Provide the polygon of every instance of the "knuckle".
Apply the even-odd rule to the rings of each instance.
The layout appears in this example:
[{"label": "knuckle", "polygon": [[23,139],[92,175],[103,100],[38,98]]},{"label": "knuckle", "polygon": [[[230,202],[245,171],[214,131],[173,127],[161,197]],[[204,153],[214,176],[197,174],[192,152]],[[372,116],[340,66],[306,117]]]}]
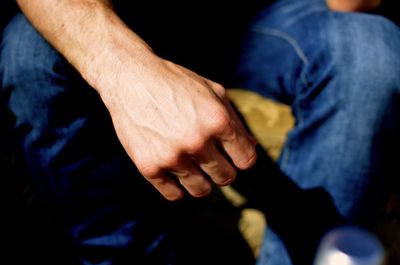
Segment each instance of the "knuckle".
[{"label": "knuckle", "polygon": [[237,165],[238,167],[239,168],[244,170],[250,168],[255,163],[257,158],[257,154],[255,150],[253,148],[247,155],[245,159]]},{"label": "knuckle", "polygon": [[147,178],[154,178],[155,175],[157,175],[157,170],[154,164],[146,155],[142,153],[143,154],[138,155],[133,158],[134,163],[142,175],[146,177]]},{"label": "knuckle", "polygon": [[224,133],[224,134],[233,132],[233,128],[231,124],[231,121],[229,117],[226,112],[227,111],[216,111],[212,116],[210,120],[211,124],[211,128],[218,134]]},{"label": "knuckle", "polygon": [[161,164],[162,164],[164,168],[171,169],[179,168],[180,162],[181,159],[180,159],[182,152],[178,150],[173,151],[165,152],[164,156],[162,159]]},{"label": "knuckle", "polygon": [[236,176],[234,175],[232,175],[228,177],[223,180],[219,180],[218,182],[214,182],[219,186],[226,186],[230,184],[234,181]]},{"label": "knuckle", "polygon": [[236,178],[236,171],[232,170],[233,171],[227,172],[226,176],[222,179],[220,179],[214,182],[219,186],[225,186],[231,184]]},{"label": "knuckle", "polygon": [[152,163],[143,163],[142,161],[142,164],[138,165],[137,166],[142,175],[149,179],[153,179],[157,178],[160,174],[161,170],[159,167]]},{"label": "knuckle", "polygon": [[216,83],[213,84],[213,89],[217,95],[221,98],[224,98],[226,95],[226,91],[224,87],[220,84]]},{"label": "knuckle", "polygon": [[162,194],[167,200],[172,201],[177,201],[181,199],[182,199],[183,195],[183,193],[179,191],[166,191]]},{"label": "knuckle", "polygon": [[210,185],[206,187],[201,190],[191,191],[190,193],[193,197],[198,198],[204,197],[210,194],[212,190],[212,189]]},{"label": "knuckle", "polygon": [[206,137],[204,137],[200,135],[196,136],[194,136],[189,142],[188,140],[187,148],[186,148],[188,153],[194,155],[194,154],[198,154],[202,152],[205,149],[207,140]]},{"label": "knuckle", "polygon": [[212,160],[210,161],[206,164],[204,166],[205,170],[211,172],[219,172],[220,165],[217,160]]}]

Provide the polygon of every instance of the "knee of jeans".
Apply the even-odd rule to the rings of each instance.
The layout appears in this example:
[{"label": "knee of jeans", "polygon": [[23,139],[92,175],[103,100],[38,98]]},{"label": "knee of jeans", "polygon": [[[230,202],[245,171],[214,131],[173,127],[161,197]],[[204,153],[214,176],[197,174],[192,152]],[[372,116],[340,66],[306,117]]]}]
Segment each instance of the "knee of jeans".
[{"label": "knee of jeans", "polygon": [[22,83],[28,83],[34,80],[38,80],[45,75],[52,74],[62,58],[57,51],[50,46],[32,26],[22,14],[17,14],[9,23],[4,30],[1,45],[0,66],[1,72],[2,89],[13,88]]},{"label": "knee of jeans", "polygon": [[72,80],[75,76],[72,68],[60,54],[52,47],[48,43],[32,26],[22,14],[18,14],[12,19],[4,30],[1,46],[0,63],[0,71],[1,91],[3,100],[16,117],[17,127],[21,124],[35,124],[35,126],[45,126],[54,108],[54,103],[59,96],[65,94],[67,80]]},{"label": "knee of jeans", "polygon": [[393,23],[384,17],[362,14],[352,14],[348,19],[344,19],[336,25],[341,28],[336,33],[333,43],[332,51],[337,73],[349,91],[354,91],[353,95],[366,94],[378,101],[381,97],[392,97],[393,94],[398,94],[400,90],[400,29]]}]

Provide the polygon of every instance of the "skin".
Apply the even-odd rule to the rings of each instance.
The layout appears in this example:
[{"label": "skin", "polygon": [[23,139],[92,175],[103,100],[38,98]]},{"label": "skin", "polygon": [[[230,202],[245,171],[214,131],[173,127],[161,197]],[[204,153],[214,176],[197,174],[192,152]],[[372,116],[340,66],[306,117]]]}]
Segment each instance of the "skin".
[{"label": "skin", "polygon": [[359,12],[372,10],[376,8],[381,4],[382,0],[327,0],[327,3],[330,8],[331,9],[335,11],[348,12],[359,11]]},{"label": "skin", "polygon": [[218,185],[229,185],[235,178],[237,169],[247,169],[256,162],[255,141],[245,130],[229,104],[223,86],[206,79],[187,69],[157,56],[143,40],[123,23],[113,10],[112,1],[104,0],[17,0],[20,8],[34,26],[78,71],[87,82],[98,92],[109,111],[118,137],[127,153],[145,178],[168,200],[176,200],[182,197],[185,188],[192,196],[199,197],[206,196],[211,190],[211,180]]},{"label": "skin", "polygon": [[[176,200],[182,197],[184,188],[193,196],[198,197],[206,196],[211,190],[211,180],[218,185],[228,185],[235,179],[236,169],[248,169],[256,162],[255,141],[245,130],[229,104],[224,87],[185,68],[157,56],[145,42],[122,22],[113,9],[111,0],[16,0],[21,9],[34,26],[78,71],[87,82],[98,92],[111,115],[116,132],[127,153],[145,178],[168,200]],[[357,11],[371,9],[379,4],[380,0],[327,0],[328,5],[335,11]]]}]

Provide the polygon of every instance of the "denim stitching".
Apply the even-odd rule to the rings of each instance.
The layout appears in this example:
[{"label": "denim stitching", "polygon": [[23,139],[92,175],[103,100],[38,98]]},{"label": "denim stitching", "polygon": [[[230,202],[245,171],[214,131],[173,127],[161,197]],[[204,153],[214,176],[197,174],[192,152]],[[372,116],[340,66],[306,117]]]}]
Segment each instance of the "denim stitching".
[{"label": "denim stitching", "polygon": [[264,27],[258,26],[254,26],[252,29],[253,31],[258,33],[267,34],[284,40],[290,44],[293,48],[304,64],[308,65],[309,61],[305,54],[295,39],[288,34],[284,32],[275,29]]},{"label": "denim stitching", "polygon": [[[291,36],[287,33],[282,31],[266,27],[260,26],[253,26],[252,29],[253,32],[269,35],[281,39],[289,44],[293,49],[301,61],[305,66],[310,64],[309,60],[296,40]],[[290,157],[290,148],[287,143],[283,147],[280,156],[279,162],[281,168],[285,168],[288,166]],[[306,85],[309,85],[308,80],[304,70],[300,74],[301,81]],[[298,125],[302,123],[301,113],[301,109],[298,109],[297,112],[296,123]]]}]

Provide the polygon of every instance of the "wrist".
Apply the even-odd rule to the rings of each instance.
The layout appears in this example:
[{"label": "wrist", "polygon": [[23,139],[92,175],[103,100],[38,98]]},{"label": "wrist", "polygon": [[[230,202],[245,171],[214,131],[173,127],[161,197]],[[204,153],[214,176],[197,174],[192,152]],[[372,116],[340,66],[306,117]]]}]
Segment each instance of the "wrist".
[{"label": "wrist", "polygon": [[151,48],[134,33],[127,28],[118,26],[114,29],[110,28],[105,36],[95,45],[85,53],[79,62],[78,70],[86,81],[103,97],[119,89],[123,88],[127,81],[133,84],[135,79],[139,79],[137,76],[144,70],[145,64],[149,64],[155,56]]}]

